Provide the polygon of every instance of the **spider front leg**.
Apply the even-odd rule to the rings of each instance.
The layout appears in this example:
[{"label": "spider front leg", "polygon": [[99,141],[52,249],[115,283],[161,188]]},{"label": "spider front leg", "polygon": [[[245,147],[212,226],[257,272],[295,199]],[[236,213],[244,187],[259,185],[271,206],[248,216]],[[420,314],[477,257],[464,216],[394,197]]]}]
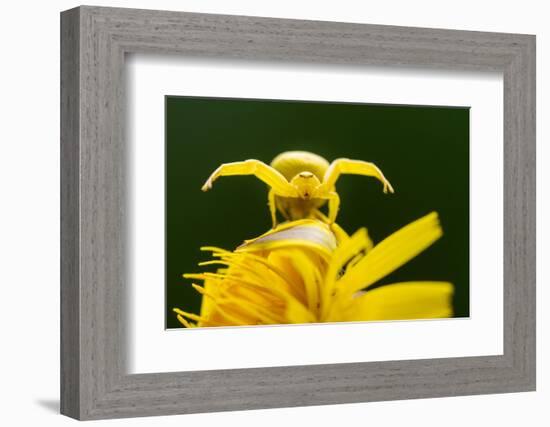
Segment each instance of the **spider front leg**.
[{"label": "spider front leg", "polygon": [[215,180],[222,176],[249,175],[253,175],[268,185],[270,188],[268,196],[268,203],[272,221],[273,227],[277,225],[275,196],[288,197],[297,197],[298,193],[295,187],[290,184],[282,174],[273,168],[258,160],[246,160],[246,161],[223,164],[216,169],[210,176],[202,187],[203,192],[211,189]]},{"label": "spider front leg", "polygon": [[275,191],[277,195],[285,197],[297,197],[298,194],[296,190],[286,179],[281,173],[262,162],[258,160],[251,159],[245,161],[228,163],[220,165],[210,176],[202,187],[202,191],[207,191],[211,189],[215,180],[222,176],[253,175],[264,182]]},{"label": "spider front leg", "polygon": [[331,225],[335,223],[337,215],[339,210],[340,202],[340,198],[336,191],[330,191],[326,193],[318,196],[319,198],[328,200],[328,224]]},{"label": "spider front leg", "polygon": [[326,171],[323,179],[322,186],[326,189],[333,188],[336,182],[341,174],[352,174],[376,177],[383,185],[383,193],[394,193],[394,189],[390,183],[385,177],[382,172],[374,163],[358,160],[354,160],[343,158],[340,159],[334,160]]}]

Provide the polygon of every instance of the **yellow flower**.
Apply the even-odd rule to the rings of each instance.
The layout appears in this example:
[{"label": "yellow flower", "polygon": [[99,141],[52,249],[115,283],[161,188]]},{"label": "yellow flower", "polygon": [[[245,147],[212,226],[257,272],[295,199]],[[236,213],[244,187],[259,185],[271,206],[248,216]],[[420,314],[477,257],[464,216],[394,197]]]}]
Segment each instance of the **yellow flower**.
[{"label": "yellow flower", "polygon": [[204,296],[199,316],[174,308],[178,318],[185,327],[362,321],[443,318],[452,316],[452,284],[446,282],[424,281],[396,283],[368,289],[373,285],[426,249],[442,235],[437,214],[433,212],[402,228],[374,246],[364,227],[350,237],[337,225],[329,226],[323,221],[307,219],[285,223],[257,238],[245,242],[233,252],[211,247],[201,248],[212,253],[215,259],[199,264],[221,266],[216,272],[183,275],[184,277],[203,281],[203,287],[193,283],[194,288]]}]

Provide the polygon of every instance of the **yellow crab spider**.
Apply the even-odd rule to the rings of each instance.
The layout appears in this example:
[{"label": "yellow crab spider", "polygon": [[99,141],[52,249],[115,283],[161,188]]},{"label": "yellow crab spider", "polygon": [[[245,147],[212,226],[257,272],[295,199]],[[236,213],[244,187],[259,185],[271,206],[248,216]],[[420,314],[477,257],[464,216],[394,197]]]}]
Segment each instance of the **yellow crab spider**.
[{"label": "yellow crab spider", "polygon": [[214,171],[202,187],[203,192],[211,189],[214,181],[221,176],[248,175],[254,175],[269,186],[268,203],[274,228],[277,224],[276,209],[288,220],[294,220],[306,218],[324,218],[318,209],[328,201],[328,224],[334,223],[339,209],[340,200],[334,186],[341,174],[354,174],[374,177],[382,182],[384,193],[393,193],[394,189],[378,167],[374,163],[344,158],[339,158],[330,163],[324,158],[313,153],[302,151],[289,151],[280,154],[274,158],[270,165],[254,159],[223,164]]}]

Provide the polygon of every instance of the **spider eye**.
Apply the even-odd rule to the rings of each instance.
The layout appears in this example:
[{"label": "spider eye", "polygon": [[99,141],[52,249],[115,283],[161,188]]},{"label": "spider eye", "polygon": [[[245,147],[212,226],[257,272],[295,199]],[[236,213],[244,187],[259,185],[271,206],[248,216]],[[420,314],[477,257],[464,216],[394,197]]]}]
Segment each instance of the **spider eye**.
[{"label": "spider eye", "polygon": [[310,172],[302,172],[298,175],[302,178],[312,178],[313,176],[314,175]]}]

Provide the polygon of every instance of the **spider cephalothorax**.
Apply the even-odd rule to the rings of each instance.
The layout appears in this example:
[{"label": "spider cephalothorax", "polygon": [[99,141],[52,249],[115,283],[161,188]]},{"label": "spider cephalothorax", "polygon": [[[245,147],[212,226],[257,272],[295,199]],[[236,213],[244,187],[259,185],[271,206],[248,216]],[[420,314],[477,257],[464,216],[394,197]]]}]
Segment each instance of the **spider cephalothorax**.
[{"label": "spider cephalothorax", "polygon": [[383,183],[383,191],[393,193],[393,188],[378,167],[372,163],[359,160],[352,160],[344,158],[337,159],[330,163],[324,158],[313,153],[302,151],[287,151],[275,157],[270,166],[258,160],[253,159],[237,162],[223,164],[216,169],[202,187],[203,192],[209,190],[216,179],[221,176],[240,175],[253,175],[263,181],[270,187],[268,199],[273,226],[277,224],[276,212],[277,208],[285,218],[291,220],[314,217],[318,218],[323,216],[318,209],[328,201],[329,205],[328,216],[328,222],[333,223],[337,216],[340,200],[335,188],[335,184],[341,174],[354,174],[375,177]]}]

